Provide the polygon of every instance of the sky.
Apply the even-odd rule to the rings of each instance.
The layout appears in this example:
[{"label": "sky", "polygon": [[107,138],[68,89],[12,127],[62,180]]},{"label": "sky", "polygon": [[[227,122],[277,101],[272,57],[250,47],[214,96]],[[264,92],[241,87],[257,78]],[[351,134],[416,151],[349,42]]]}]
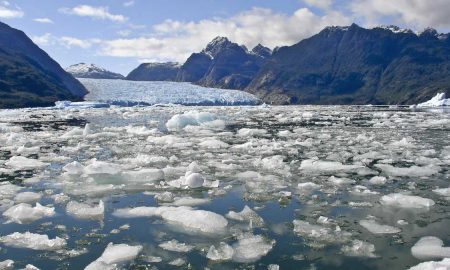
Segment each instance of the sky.
[{"label": "sky", "polygon": [[419,32],[427,27],[432,27],[441,32],[450,32],[450,0],[207,0],[23,0],[0,1],[0,21],[23,31],[39,46],[64,67],[81,62],[92,63],[126,75],[141,63],[174,61],[183,63],[192,52],[200,52],[215,36],[226,36],[232,41],[251,48],[260,43],[270,48],[294,44],[317,33],[325,27],[332,25],[343,26],[355,23],[368,28],[380,25],[396,25]]}]

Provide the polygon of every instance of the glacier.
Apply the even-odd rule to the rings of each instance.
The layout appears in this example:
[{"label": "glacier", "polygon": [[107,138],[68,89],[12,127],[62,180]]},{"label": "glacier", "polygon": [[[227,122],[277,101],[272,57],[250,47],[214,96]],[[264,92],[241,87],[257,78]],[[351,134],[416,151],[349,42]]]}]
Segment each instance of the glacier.
[{"label": "glacier", "polygon": [[260,100],[254,95],[238,90],[207,88],[188,83],[170,82],[158,82],[117,80],[107,79],[93,79],[79,78],[79,81],[87,88],[89,92],[85,97],[86,101],[104,103],[123,106],[146,105],[165,105],[170,104],[193,105],[255,105],[260,104]]}]

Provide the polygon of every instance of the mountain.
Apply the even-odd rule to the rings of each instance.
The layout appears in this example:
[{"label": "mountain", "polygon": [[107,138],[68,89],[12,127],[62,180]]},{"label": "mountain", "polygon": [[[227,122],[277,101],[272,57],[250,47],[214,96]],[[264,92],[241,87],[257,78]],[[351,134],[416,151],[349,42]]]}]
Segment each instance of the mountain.
[{"label": "mountain", "polygon": [[66,68],[65,70],[77,78],[83,78],[104,79],[124,79],[124,76],[120,74],[109,71],[101,67],[97,66],[93,64],[80,63],[78,64],[72,65]]},{"label": "mountain", "polygon": [[250,53],[245,46],[241,46],[228,40],[226,37],[215,37],[206,47],[202,52],[192,54],[181,67],[177,77],[178,81],[188,81],[196,83],[203,86],[210,87],[237,89],[244,89],[250,82],[270,54],[270,49],[264,47],[260,44]]},{"label": "mountain", "polygon": [[249,93],[254,93],[268,103],[281,104],[411,104],[418,103],[428,100],[439,92],[446,92],[450,95],[450,43],[449,34],[439,34],[433,29],[428,29],[418,34],[394,26],[366,29],[354,24],[347,27],[327,27],[319,33],[292,46],[278,48],[260,69],[246,89]]},{"label": "mountain", "polygon": [[170,62],[166,63],[144,63],[140,65],[135,69],[128,74],[126,78],[127,80],[142,81],[175,81],[179,70],[179,64],[174,62]]},{"label": "mountain", "polygon": [[56,100],[80,100],[87,92],[80,82],[64,71],[58,63],[53,60],[50,56],[33,43],[31,39],[27,37],[25,33],[0,22],[0,108],[11,108],[41,106],[52,106]]}]

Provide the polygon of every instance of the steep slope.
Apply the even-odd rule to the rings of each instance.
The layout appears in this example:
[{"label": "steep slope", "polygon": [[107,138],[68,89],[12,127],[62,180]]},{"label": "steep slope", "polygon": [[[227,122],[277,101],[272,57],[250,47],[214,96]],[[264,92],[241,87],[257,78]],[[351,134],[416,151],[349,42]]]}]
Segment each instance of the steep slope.
[{"label": "steep slope", "polygon": [[167,63],[144,63],[140,65],[135,69],[128,74],[126,78],[127,80],[142,81],[175,81],[179,70],[179,63],[169,62]]},{"label": "steep slope", "polygon": [[80,100],[87,92],[80,82],[67,73],[52,59],[42,50],[37,46],[21,31],[10,27],[4,23],[0,23],[0,108],[10,108],[40,106],[48,106],[53,105],[55,101],[64,99],[69,100]]},{"label": "steep slope", "polygon": [[192,54],[181,68],[177,78],[180,81],[190,81],[208,87],[213,87],[235,89],[244,89],[250,82],[265,61],[270,50],[260,45],[255,48],[254,52],[250,52],[244,47],[230,41],[224,37],[215,37],[206,47],[202,52]]},{"label": "steep slope", "polygon": [[115,73],[93,64],[80,63],[78,64],[72,65],[66,68],[65,70],[72,75],[77,78],[83,78],[104,79],[124,79],[124,76],[118,73]]},{"label": "steep slope", "polygon": [[439,35],[433,30],[428,29],[418,36],[412,32],[394,27],[380,27],[372,29],[365,29],[354,24],[348,27],[328,27],[316,35],[289,47],[283,47],[276,50],[271,58],[265,63],[246,90],[257,95],[267,102],[277,104],[409,104],[421,102],[430,98],[438,92],[450,92],[450,46],[448,35]]}]

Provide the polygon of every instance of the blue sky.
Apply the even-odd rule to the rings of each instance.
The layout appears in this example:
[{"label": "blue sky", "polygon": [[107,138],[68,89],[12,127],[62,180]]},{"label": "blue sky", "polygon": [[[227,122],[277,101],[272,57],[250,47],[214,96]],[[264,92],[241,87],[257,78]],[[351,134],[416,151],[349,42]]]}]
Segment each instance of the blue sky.
[{"label": "blue sky", "polygon": [[141,62],[158,61],[173,61],[184,62],[191,52],[199,51],[215,36],[221,35],[250,48],[259,43],[271,47],[293,44],[318,32],[327,25],[348,25],[354,22],[366,27],[371,27],[382,24],[393,24],[419,31],[428,26],[433,27],[442,32],[450,32],[450,0],[444,0],[263,0],[99,0],[95,1],[69,0],[62,1],[52,0],[10,0],[0,2],[0,20],[14,27],[22,30],[64,67],[81,62],[94,63],[125,75]]}]

